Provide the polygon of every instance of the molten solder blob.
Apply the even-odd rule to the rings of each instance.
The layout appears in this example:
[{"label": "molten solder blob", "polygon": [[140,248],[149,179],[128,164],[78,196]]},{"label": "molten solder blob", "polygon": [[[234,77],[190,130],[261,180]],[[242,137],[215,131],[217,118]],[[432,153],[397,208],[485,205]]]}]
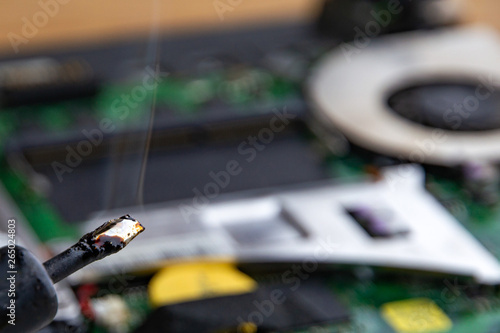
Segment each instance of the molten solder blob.
[{"label": "molten solder blob", "polygon": [[104,258],[109,255],[117,252],[121,250],[145,229],[138,221],[127,214],[117,219],[110,220],[105,223],[93,231],[84,235],[75,245],[44,263],[45,268],[54,283],[58,282],[76,271],[93,262]]},{"label": "molten solder blob", "polygon": [[144,227],[136,220],[128,214],[117,219],[108,221],[91,233],[84,235],[79,242],[84,242],[89,245],[98,248],[105,246],[118,247],[119,250],[124,247],[139,234],[144,231]]}]

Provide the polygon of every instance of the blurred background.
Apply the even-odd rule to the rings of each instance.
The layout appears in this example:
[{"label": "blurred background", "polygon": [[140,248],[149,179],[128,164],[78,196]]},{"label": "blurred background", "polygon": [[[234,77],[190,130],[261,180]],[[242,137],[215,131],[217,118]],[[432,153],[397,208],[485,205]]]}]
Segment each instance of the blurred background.
[{"label": "blurred background", "polygon": [[[44,321],[39,333],[85,332],[96,333],[191,332],[224,333],[285,332],[391,333],[500,332],[500,50],[499,23],[500,3],[490,0],[310,0],[110,1],[43,0],[2,3],[0,21],[0,246],[14,238],[42,263],[77,242],[81,236],[108,221],[129,213],[147,228],[123,251],[87,266],[55,285],[56,303],[40,296],[40,304],[58,313]],[[18,297],[18,321],[28,321],[22,305],[30,303],[30,297]],[[0,324],[1,333],[27,331]],[[7,319],[6,305],[0,314]]]},{"label": "blurred background", "polygon": [[[135,36],[142,36],[149,33],[152,22],[154,6],[152,2],[140,3],[132,1],[123,2],[92,3],[83,3],[68,1],[58,15],[52,18],[49,23],[40,31],[37,37],[24,47],[27,51],[50,46],[61,47],[68,45],[78,45],[82,43],[125,39]],[[312,19],[317,14],[321,7],[323,1],[315,0],[303,0],[283,1],[276,0],[272,1],[242,1],[238,6],[238,10],[228,11],[231,15],[224,16],[222,22],[214,7],[215,2],[209,1],[193,1],[188,3],[181,1],[160,2],[161,9],[158,13],[162,32],[166,34],[174,34],[189,31],[193,32],[202,29],[218,29],[231,28],[239,25],[296,20],[302,21]],[[22,17],[30,17],[38,11],[40,7],[37,2],[17,2],[4,4],[1,16],[2,22],[2,36],[6,36],[10,32],[18,32],[22,28]],[[494,26],[498,26],[496,14],[498,6],[494,0],[464,0],[465,9],[461,17],[463,23],[480,22]],[[3,38],[0,45],[4,52],[8,54],[10,50],[8,39]]]}]

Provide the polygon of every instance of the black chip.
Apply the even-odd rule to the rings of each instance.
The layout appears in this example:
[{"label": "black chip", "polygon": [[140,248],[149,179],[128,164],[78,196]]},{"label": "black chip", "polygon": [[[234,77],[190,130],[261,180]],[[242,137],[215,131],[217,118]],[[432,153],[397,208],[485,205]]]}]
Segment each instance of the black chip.
[{"label": "black chip", "polygon": [[219,297],[165,306],[156,309],[135,333],[192,332],[208,333],[221,332],[236,332],[236,328],[243,323],[254,323],[257,327],[259,332],[269,332],[302,328],[317,325],[336,324],[348,322],[350,316],[348,310],[337,301],[331,290],[319,281],[305,281],[294,291],[290,286],[278,285],[261,286],[256,292],[240,295]]}]

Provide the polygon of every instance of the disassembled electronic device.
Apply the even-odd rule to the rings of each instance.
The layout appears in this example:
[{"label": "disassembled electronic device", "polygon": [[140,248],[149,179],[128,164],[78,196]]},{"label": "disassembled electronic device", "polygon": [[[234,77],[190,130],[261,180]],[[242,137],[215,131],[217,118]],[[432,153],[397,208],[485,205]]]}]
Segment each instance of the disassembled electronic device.
[{"label": "disassembled electronic device", "polygon": [[[394,1],[327,0],[317,23],[292,23],[170,37],[158,41],[158,62],[143,60],[147,42],[138,40],[19,59],[3,59],[0,63],[0,219],[16,219],[16,238],[42,262],[76,243],[84,232],[98,228],[101,222],[129,213],[148,227],[126,250],[90,265],[51,270],[54,281],[82,268],[57,285],[58,314],[40,333],[245,332],[442,333],[496,332],[500,330],[500,205],[499,86],[500,40],[497,33],[484,27],[455,26],[443,0],[401,1],[402,11],[398,12]],[[110,245],[117,236],[105,227],[103,236],[92,235],[92,241]],[[370,29],[376,17],[383,18],[393,18],[375,36]],[[134,236],[136,222],[124,215],[121,230]],[[7,239],[8,229],[0,222],[0,238]]]}]

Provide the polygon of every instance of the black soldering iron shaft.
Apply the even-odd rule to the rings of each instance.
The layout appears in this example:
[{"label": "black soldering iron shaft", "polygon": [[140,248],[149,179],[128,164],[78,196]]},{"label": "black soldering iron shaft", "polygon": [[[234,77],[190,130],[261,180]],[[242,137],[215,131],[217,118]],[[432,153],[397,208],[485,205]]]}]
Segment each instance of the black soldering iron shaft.
[{"label": "black soldering iron shaft", "polygon": [[48,260],[43,264],[48,274],[54,283],[56,283],[80,269],[98,259],[97,257],[92,254],[92,251],[81,244],[77,243],[68,249],[52,258]]}]

